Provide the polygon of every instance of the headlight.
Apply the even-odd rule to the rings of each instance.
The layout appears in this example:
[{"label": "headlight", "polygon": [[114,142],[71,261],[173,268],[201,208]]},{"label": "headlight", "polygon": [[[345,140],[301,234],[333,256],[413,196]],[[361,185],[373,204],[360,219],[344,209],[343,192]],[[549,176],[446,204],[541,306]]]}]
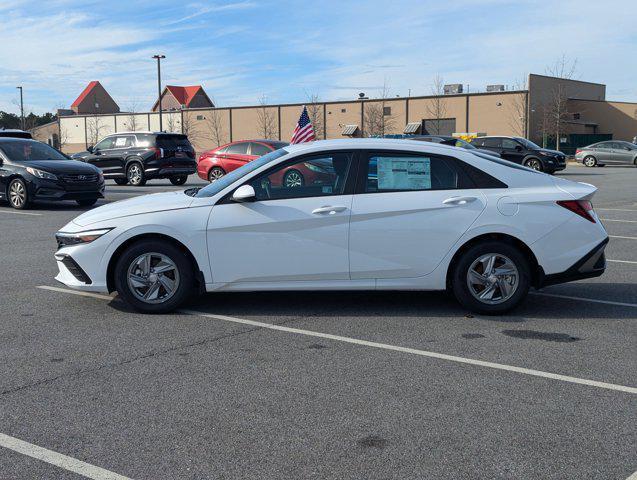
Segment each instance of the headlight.
[{"label": "headlight", "polygon": [[36,169],[31,167],[26,167],[27,172],[36,177],[44,179],[57,180],[57,176],[51,173]]},{"label": "headlight", "polygon": [[98,172],[98,183],[100,183],[104,182],[104,175],[101,171],[99,174]]},{"label": "headlight", "polygon": [[545,152],[539,151],[540,155],[551,157],[555,157],[553,156],[556,155],[550,152]]},{"label": "headlight", "polygon": [[99,238],[113,229],[111,228],[107,228],[103,229],[99,229],[80,232],[73,233],[61,232],[57,232],[55,235],[58,246],[60,248],[67,246],[89,243]]}]

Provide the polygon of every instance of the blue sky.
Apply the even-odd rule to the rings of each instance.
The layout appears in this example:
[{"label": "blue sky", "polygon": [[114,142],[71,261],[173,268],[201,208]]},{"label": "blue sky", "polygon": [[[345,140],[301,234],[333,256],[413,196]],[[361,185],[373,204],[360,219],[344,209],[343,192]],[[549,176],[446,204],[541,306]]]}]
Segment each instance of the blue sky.
[{"label": "blue sky", "polygon": [[471,90],[483,90],[488,83],[516,84],[530,72],[540,73],[562,56],[577,60],[577,78],[607,84],[607,97],[616,100],[637,101],[637,11],[632,0],[560,0],[550,1],[504,0],[333,1],[301,2],[248,0],[206,2],[147,0],[76,1],[70,0],[29,1],[0,0],[0,109],[17,112],[17,85],[24,85],[26,108],[39,113],[61,107],[68,107],[89,81],[99,79],[123,109],[148,110],[156,97],[156,72],[152,54],[166,54],[162,70],[164,84],[202,84],[219,106],[256,104],[264,96],[269,103],[302,102],[312,93],[324,100],[351,99],[362,91],[373,98],[386,81],[393,95],[430,95],[433,78],[439,74],[446,83],[470,84]]}]

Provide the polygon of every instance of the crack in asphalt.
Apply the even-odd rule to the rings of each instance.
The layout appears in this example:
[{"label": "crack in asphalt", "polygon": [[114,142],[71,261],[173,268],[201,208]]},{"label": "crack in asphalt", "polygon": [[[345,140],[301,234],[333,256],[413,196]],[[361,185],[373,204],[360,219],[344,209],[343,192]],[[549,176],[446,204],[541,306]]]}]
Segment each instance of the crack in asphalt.
[{"label": "crack in asphalt", "polygon": [[[0,392],[1,396],[7,395],[25,390],[34,387],[50,384],[58,380],[69,377],[76,377],[81,375],[94,373],[109,368],[115,368],[149,358],[165,355],[180,350],[215,343],[219,341],[231,338],[261,330],[268,330],[263,327],[254,327],[242,331],[216,337],[208,338],[187,344],[150,352],[117,362],[100,365],[92,368],[70,372],[66,372],[57,376],[40,380],[1,391]],[[279,325],[283,325],[307,318],[304,316],[299,316],[284,321],[272,324]]]}]

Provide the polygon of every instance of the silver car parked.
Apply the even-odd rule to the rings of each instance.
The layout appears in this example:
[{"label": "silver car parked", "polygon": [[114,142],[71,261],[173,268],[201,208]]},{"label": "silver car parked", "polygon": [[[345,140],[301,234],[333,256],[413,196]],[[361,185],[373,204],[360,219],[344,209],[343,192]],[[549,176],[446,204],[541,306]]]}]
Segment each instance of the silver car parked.
[{"label": "silver car parked", "polygon": [[604,164],[615,165],[633,165],[637,166],[637,145],[626,141],[612,140],[601,142],[577,149],[575,157],[576,161],[581,162],[586,166],[591,167]]},{"label": "silver car parked", "polygon": [[604,142],[595,143],[586,147],[578,148],[575,154],[575,160],[582,163],[588,167],[593,167],[597,165],[633,165],[637,166],[637,145],[619,140],[608,140]]}]

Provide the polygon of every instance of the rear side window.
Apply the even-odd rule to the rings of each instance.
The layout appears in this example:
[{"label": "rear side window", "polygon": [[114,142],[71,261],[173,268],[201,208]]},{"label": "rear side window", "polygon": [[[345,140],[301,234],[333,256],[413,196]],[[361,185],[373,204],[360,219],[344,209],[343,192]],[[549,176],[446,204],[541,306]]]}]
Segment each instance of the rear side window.
[{"label": "rear side window", "polygon": [[500,148],[502,144],[502,143],[501,139],[497,138],[485,138],[484,141],[483,146],[488,147],[496,148]]},{"label": "rear side window", "polygon": [[364,193],[439,190],[448,190],[464,188],[473,188],[473,185],[464,172],[458,169],[450,162],[440,157],[432,155],[416,155],[387,152],[387,153],[370,154],[365,164],[366,175],[364,189]]},{"label": "rear side window", "polygon": [[258,143],[251,143],[251,155],[260,156],[262,156],[272,151],[270,148],[262,144]]},{"label": "rear side window", "polygon": [[246,142],[242,142],[244,143],[238,143],[228,146],[226,153],[231,154],[239,154],[246,155],[248,150],[248,145],[250,145]]},{"label": "rear side window", "polygon": [[191,145],[188,139],[185,135],[158,135],[156,141],[157,147],[165,149],[174,149],[178,147],[182,147],[191,148]]}]

